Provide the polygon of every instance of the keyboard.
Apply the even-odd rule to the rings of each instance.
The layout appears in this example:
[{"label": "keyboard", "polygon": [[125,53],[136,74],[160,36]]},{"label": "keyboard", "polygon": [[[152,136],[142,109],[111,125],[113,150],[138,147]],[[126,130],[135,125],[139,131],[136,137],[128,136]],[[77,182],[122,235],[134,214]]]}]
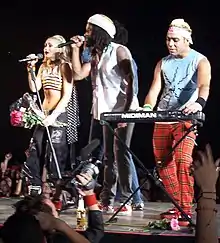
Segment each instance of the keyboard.
[{"label": "keyboard", "polygon": [[123,122],[128,123],[142,123],[161,122],[170,122],[191,121],[197,121],[203,123],[205,120],[205,114],[201,112],[199,112],[187,115],[184,114],[180,111],[130,111],[126,112],[106,112],[101,114],[101,121],[111,122],[115,122],[119,123]]}]

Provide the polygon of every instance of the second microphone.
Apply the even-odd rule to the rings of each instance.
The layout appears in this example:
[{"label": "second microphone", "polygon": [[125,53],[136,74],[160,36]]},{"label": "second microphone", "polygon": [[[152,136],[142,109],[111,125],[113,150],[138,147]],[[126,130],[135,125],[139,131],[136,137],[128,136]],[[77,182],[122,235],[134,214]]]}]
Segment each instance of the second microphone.
[{"label": "second microphone", "polygon": [[[62,47],[70,45],[76,43],[72,40],[71,40],[69,41],[68,41],[64,43],[59,44],[58,47],[58,48],[62,48]],[[85,41],[85,37],[83,36],[79,36],[80,39],[83,43]]]}]

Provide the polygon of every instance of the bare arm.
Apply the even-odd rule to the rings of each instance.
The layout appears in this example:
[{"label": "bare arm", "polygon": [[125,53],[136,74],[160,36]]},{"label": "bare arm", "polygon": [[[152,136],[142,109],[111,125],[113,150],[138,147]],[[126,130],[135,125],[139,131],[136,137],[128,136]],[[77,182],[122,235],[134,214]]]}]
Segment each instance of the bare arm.
[{"label": "bare arm", "polygon": [[55,117],[53,118],[57,118],[58,117],[60,113],[62,113],[67,106],[69,101],[71,97],[73,85],[73,78],[72,71],[68,63],[63,63],[60,68],[61,73],[63,80],[63,88],[62,97],[54,110],[51,115]]},{"label": "bare arm", "polygon": [[152,84],[148,93],[145,99],[145,100],[144,104],[148,104],[151,105],[152,108],[154,108],[157,102],[157,99],[159,94],[161,90],[162,85],[161,78],[161,61],[159,61],[156,66],[154,72],[154,76]]},{"label": "bare arm", "polygon": [[[217,224],[217,216],[216,204],[215,200],[202,197],[201,197],[197,203],[196,232],[196,243],[204,243],[209,242],[214,243],[218,243]],[[216,194],[214,192],[213,195],[211,194],[208,196],[212,197]]]},{"label": "bare arm", "polygon": [[[41,89],[42,85],[41,77],[42,69],[42,65],[41,65],[38,71],[37,76],[35,74],[35,70],[33,73],[37,88],[38,92]],[[30,68],[28,67],[27,66],[28,76],[29,87],[32,92],[36,92],[36,89],[35,84],[33,80],[32,76],[30,72]],[[32,67],[34,71],[35,68],[36,67]]]},{"label": "bare arm", "polygon": [[209,61],[205,58],[199,62],[198,68],[197,79],[198,81],[199,97],[203,98],[206,101],[208,99],[210,87],[211,75],[211,67]]},{"label": "bare arm", "polygon": [[12,158],[12,154],[10,153],[9,153],[5,155],[5,158],[3,162],[1,162],[1,167],[3,175],[4,174],[8,167],[8,163],[11,159]]},{"label": "bare arm", "polygon": [[208,98],[209,94],[210,85],[211,75],[211,67],[209,61],[205,58],[204,58],[199,62],[197,70],[197,80],[198,94],[198,98],[195,102],[187,104],[184,110],[183,109],[184,114],[197,113],[195,112],[201,111],[204,107]]},{"label": "bare arm", "polygon": [[125,48],[124,48],[120,46],[117,50],[117,60],[119,67],[120,70],[124,79],[125,79],[127,83],[126,96],[126,101],[124,109],[124,111],[128,111],[130,107],[133,97],[133,77],[132,64],[129,56]]},{"label": "bare arm", "polygon": [[69,242],[74,243],[90,243],[90,242],[87,238],[82,235],[78,233],[74,230],[66,223],[63,221],[59,219],[56,219],[56,225],[55,229],[63,233],[69,240]]},{"label": "bare arm", "polygon": [[81,80],[89,76],[91,69],[91,63],[87,63],[81,64],[80,57],[80,49],[77,47],[73,47],[72,50],[72,59],[73,75],[73,79],[76,80]]}]

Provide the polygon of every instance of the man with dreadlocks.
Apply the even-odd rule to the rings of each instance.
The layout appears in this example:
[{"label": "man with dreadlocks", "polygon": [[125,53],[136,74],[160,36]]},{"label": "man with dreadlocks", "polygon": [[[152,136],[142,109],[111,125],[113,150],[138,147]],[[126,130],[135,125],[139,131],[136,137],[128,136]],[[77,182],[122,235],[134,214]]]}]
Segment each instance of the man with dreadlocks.
[{"label": "man with dreadlocks", "polygon": [[[106,16],[101,14],[95,14],[88,19],[85,34],[86,42],[86,46],[90,48],[92,56],[92,62],[81,64],[80,59],[80,48],[83,44],[82,39],[78,35],[72,38],[75,44],[72,45],[72,51],[73,53],[72,60],[74,75],[74,79],[79,80],[91,75],[93,90],[93,102],[92,113],[95,120],[100,120],[100,114],[104,112],[125,111],[133,109],[137,109],[139,105],[137,97],[133,95],[133,85],[132,56],[129,50],[125,46],[112,42],[116,33],[116,29],[113,21]],[[114,199],[116,194],[117,180],[118,176],[121,189],[122,201],[127,199],[132,193],[132,179],[130,161],[130,156],[119,140],[115,138],[107,126],[103,126],[104,144],[104,164],[105,162],[103,190],[100,196],[101,202],[100,208],[107,213],[114,213]],[[129,147],[133,132],[134,124],[121,124],[111,124],[115,131],[126,144]],[[125,215],[131,214],[132,209],[129,201],[118,214]]]},{"label": "man with dreadlocks", "polygon": [[[158,111],[165,110],[181,110],[186,114],[194,113],[203,110],[209,95],[209,91],[211,75],[211,69],[210,64],[206,57],[198,52],[190,48],[190,44],[192,44],[191,29],[189,25],[182,19],[176,19],[171,22],[166,37],[166,42],[169,54],[157,63],[154,73],[153,82],[145,100],[144,110],[152,110],[155,106],[162,87],[164,87],[157,109]],[[162,168],[157,168],[165,188],[168,192],[190,217],[192,212],[191,212],[194,193],[193,183],[194,184],[193,178],[190,174],[190,169],[192,161],[192,155],[196,136],[193,130],[178,146],[171,157],[167,158]],[[183,137],[190,125],[190,122],[172,122],[167,123],[156,123],[154,128],[153,139],[153,144],[155,159],[158,164],[166,157],[173,145]],[[172,218],[176,215],[179,215],[180,225],[189,224],[179,213],[176,208],[162,214],[161,216],[167,218]]]},{"label": "man with dreadlocks", "polygon": [[[114,23],[114,24],[116,28],[116,34],[114,38],[113,42],[126,46],[128,42],[128,32],[124,25],[119,22],[120,21],[115,20]],[[132,210],[135,211],[141,211],[144,209],[144,205],[143,201],[141,197],[141,191],[139,190],[134,194],[132,204]],[[132,60],[133,76],[133,95],[136,96],[138,95],[139,86],[138,79],[138,68],[136,63],[134,59]],[[130,158],[131,167],[132,179],[132,190],[135,191],[139,186],[139,182],[137,173],[135,165],[131,154],[129,152]]]}]

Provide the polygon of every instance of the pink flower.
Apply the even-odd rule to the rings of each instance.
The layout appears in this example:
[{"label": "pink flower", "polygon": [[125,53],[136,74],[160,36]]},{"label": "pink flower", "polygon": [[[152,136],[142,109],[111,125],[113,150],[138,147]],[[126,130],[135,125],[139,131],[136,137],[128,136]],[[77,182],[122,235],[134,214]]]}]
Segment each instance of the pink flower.
[{"label": "pink flower", "polygon": [[23,112],[14,110],[14,112],[13,110],[10,114],[10,122],[12,126],[21,126],[22,124]]},{"label": "pink flower", "polygon": [[176,231],[180,230],[180,227],[178,223],[178,219],[174,218],[172,218],[170,224],[172,230]]}]

